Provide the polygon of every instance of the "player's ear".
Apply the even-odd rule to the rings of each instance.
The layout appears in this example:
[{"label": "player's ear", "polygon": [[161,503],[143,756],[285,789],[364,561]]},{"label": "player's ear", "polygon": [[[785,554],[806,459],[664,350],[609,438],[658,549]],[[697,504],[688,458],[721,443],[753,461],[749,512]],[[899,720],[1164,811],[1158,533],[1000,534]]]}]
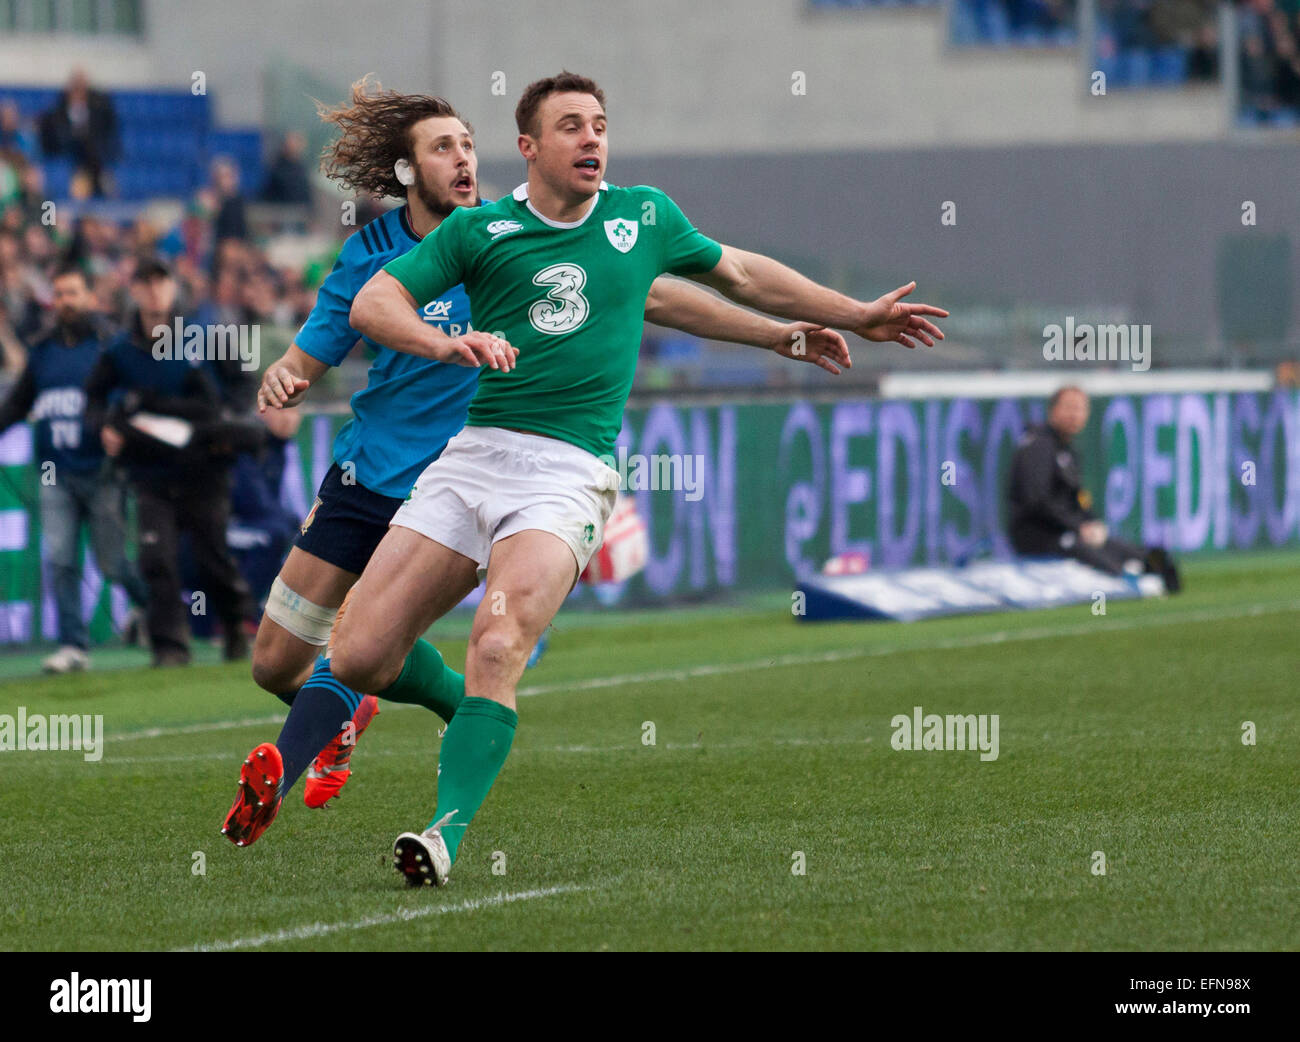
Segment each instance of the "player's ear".
[{"label": "player's ear", "polygon": [[536,154],[536,147],[533,139],[530,135],[524,134],[520,134],[517,139],[517,147],[523,157],[527,160],[531,160],[535,158]]},{"label": "player's ear", "polygon": [[408,160],[404,158],[399,158],[394,165],[394,174],[399,183],[404,186],[409,187],[415,184],[415,176]]}]

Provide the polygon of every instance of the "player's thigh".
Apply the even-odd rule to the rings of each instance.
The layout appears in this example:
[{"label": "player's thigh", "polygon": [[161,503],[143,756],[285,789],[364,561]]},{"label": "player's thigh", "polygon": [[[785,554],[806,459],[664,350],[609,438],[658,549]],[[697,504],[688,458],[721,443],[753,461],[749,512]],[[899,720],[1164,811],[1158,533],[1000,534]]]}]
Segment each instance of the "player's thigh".
[{"label": "player's thigh", "polygon": [[387,686],[397,677],[408,651],[429,626],[467,596],[477,584],[477,565],[471,559],[411,529],[394,525],[379,545],[353,591],[349,606],[334,637],[331,667],[338,680],[358,690],[374,690]]},{"label": "player's thigh", "polygon": [[487,571],[485,595],[477,610],[470,640],[471,656],[477,650],[495,656],[503,653],[513,656],[522,650],[524,659],[560,608],[576,581],[578,563],[571,548],[559,537],[541,530],[526,529],[493,543]]},{"label": "player's thigh", "polygon": [[[264,614],[256,636],[253,652],[253,676],[259,686],[277,693],[297,688],[305,681],[317,656],[324,650],[325,638],[318,645],[297,634],[271,617],[272,611]],[[356,574],[325,561],[295,546],[291,550],[277,578],[284,587],[313,606],[331,612],[336,611],[358,578]]]}]

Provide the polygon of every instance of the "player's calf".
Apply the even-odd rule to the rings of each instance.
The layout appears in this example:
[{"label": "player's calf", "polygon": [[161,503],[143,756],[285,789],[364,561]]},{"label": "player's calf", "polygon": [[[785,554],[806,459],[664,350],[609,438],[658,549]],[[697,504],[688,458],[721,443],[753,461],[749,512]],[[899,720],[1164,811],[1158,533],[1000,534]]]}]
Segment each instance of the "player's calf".
[{"label": "player's calf", "polygon": [[409,649],[403,649],[399,658],[382,649],[373,647],[359,647],[356,642],[348,642],[341,633],[339,639],[333,650],[331,671],[336,679],[346,687],[359,691],[382,691],[389,687],[400,675],[405,657]]},{"label": "player's calf", "polygon": [[309,677],[320,648],[297,639],[269,618],[264,617],[259,627],[252,654],[252,676],[255,683],[264,690],[288,702]]}]

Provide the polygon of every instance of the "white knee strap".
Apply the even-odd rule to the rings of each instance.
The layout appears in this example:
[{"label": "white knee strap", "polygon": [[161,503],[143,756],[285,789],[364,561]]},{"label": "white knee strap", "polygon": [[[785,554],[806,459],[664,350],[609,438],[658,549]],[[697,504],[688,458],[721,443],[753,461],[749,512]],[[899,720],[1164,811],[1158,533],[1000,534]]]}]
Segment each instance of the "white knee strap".
[{"label": "white knee strap", "polygon": [[309,601],[293,591],[277,576],[273,583],[266,605],[265,613],[271,619],[297,638],[313,646],[323,646],[327,644],[338,609],[328,609]]}]

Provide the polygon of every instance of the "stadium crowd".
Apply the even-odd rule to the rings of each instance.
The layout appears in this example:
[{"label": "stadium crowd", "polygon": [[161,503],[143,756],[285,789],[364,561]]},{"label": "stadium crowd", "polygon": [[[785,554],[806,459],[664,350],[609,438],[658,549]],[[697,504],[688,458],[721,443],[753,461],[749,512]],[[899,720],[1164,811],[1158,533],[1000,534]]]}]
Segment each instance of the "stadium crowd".
[{"label": "stadium crowd", "polygon": [[[151,644],[155,665],[185,664],[191,656],[181,588],[211,595],[227,658],[247,655],[246,629],[298,521],[280,506],[279,487],[287,441],[297,424],[296,413],[278,414],[264,423],[252,414],[257,372],[239,363],[206,363],[185,376],[152,356],[146,331],[168,314],[195,325],[257,328],[260,352],[279,352],[308,315],[330,256],[297,268],[275,263],[251,234],[235,165],[218,156],[211,165],[210,182],[194,193],[175,222],[160,224],[155,207],[112,207],[109,165],[117,151],[111,102],[76,75],[55,106],[33,126],[23,124],[14,105],[0,103],[0,433],[30,415],[35,427],[36,457],[54,466],[37,491],[48,568],[57,608],[59,650],[45,661],[51,672],[87,667],[88,633],[82,617],[80,533],[86,527],[99,570],[122,585],[134,607],[128,629]],[[289,135],[269,171],[260,199],[302,204],[310,192],[301,136]],[[42,162],[59,153],[77,162],[80,200],[51,202],[45,196]],[[180,417],[194,428],[188,448],[172,450],[132,424],[135,413]],[[230,554],[225,531],[230,520],[262,534],[260,553]],[[138,568],[125,554],[127,490],[132,491],[142,532]],[[211,628],[195,611],[196,633]]]},{"label": "stadium crowd", "polygon": [[[51,276],[58,265],[77,264],[90,279],[95,311],[107,319],[120,319],[128,309],[128,279],[137,256],[160,255],[174,268],[183,311],[200,322],[255,322],[293,331],[310,311],[316,288],[332,260],[332,252],[298,267],[273,264],[264,245],[252,235],[247,211],[250,201],[304,205],[312,200],[304,136],[295,132],[286,134],[260,186],[241,186],[237,165],[220,155],[211,161],[208,183],[191,194],[178,220],[160,223],[155,207],[113,207],[112,162],[122,156],[111,97],[89,86],[83,73],[75,72],[53,107],[35,120],[23,121],[18,106],[0,94],[0,343],[4,351],[0,383],[11,380],[22,364],[21,343],[38,329],[52,302]],[[45,163],[61,156],[75,164],[68,200],[52,200],[46,186]],[[379,211],[362,202],[357,217],[360,225]]]}]

